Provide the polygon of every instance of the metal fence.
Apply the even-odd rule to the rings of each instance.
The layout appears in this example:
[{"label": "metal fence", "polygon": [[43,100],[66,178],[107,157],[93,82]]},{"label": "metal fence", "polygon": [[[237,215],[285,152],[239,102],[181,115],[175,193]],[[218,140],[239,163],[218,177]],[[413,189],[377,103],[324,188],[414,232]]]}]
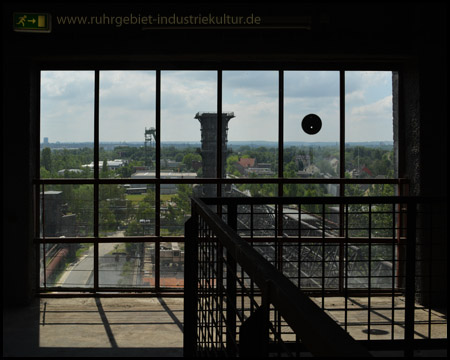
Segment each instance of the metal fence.
[{"label": "metal fence", "polygon": [[415,349],[428,346],[441,346],[446,339],[446,314],[436,311],[436,301],[446,292],[433,269],[443,259],[436,250],[436,230],[433,224],[434,212],[442,210],[433,202],[411,197],[348,197],[342,198],[209,198],[192,200],[192,218],[186,223],[185,308],[185,351],[186,355],[229,356],[259,356],[309,353],[330,356],[368,356],[368,350],[393,349],[402,350],[405,355],[412,355]]}]

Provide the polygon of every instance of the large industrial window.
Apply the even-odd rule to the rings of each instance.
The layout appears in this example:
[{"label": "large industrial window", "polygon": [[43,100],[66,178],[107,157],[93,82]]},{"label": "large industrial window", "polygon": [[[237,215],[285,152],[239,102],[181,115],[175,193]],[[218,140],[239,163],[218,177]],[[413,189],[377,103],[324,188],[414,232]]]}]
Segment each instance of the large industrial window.
[{"label": "large industrial window", "polygon": [[184,224],[190,215],[190,196],[339,196],[354,195],[369,196],[400,194],[394,129],[393,71],[295,71],[291,70],[243,71],[96,71],[41,71],[40,96],[40,160],[36,196],[38,213],[36,239],[40,255],[39,287],[43,290],[74,291],[182,291],[184,262]]}]

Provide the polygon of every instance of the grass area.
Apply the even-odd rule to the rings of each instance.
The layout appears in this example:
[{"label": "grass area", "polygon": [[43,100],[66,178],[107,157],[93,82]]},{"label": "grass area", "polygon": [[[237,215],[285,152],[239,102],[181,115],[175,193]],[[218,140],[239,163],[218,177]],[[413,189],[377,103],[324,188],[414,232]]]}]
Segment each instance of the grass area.
[{"label": "grass area", "polygon": [[115,248],[106,254],[108,255],[112,255],[112,254],[117,252],[118,253],[126,253],[126,243],[119,243],[121,244],[117,244],[113,247]]},{"label": "grass area", "polygon": [[145,193],[143,194],[130,194],[126,195],[126,200],[128,200],[134,203],[138,203],[141,202],[146,195]]},{"label": "grass area", "polygon": [[[128,200],[134,203],[138,203],[142,201],[147,194],[143,193],[145,194],[130,194],[126,195],[126,200]],[[171,201],[174,196],[176,196],[176,194],[161,194],[160,197],[161,201]]]},{"label": "grass area", "polygon": [[163,194],[165,195],[160,195],[161,201],[171,201],[174,196],[176,196],[176,194]]},{"label": "grass area", "polygon": [[77,259],[86,253],[93,245],[94,244],[84,243],[80,243],[81,247],[76,250],[76,257]]}]

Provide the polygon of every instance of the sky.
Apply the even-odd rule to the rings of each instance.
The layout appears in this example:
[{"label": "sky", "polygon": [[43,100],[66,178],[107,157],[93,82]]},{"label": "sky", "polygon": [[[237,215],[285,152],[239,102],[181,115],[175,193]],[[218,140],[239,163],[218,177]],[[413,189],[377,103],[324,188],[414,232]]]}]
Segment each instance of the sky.
[{"label": "sky", "polygon": [[[339,142],[339,71],[284,71],[284,141]],[[155,127],[155,71],[100,71],[99,133],[100,142],[125,142],[144,141],[145,128]],[[92,142],[94,134],[94,71],[41,71],[41,142],[45,136],[51,142]],[[224,112],[234,112],[235,117],[229,121],[228,141],[278,141],[278,81],[279,75],[277,71],[223,71],[222,108]],[[217,71],[161,71],[161,141],[200,141],[200,123],[194,117],[198,111],[217,112]],[[393,141],[392,110],[392,72],[376,72],[352,71],[346,73],[346,141]],[[303,132],[300,121],[311,112],[322,119],[322,129],[315,135],[309,135]]]}]

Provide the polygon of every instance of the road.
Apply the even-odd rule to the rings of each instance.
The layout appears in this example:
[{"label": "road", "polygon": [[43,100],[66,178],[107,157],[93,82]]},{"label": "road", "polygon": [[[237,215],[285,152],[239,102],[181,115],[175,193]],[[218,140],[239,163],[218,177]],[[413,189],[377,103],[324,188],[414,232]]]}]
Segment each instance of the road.
[{"label": "road", "polygon": [[[94,246],[91,246],[87,252],[79,258],[77,262],[68,267],[62,276],[60,282],[62,287],[93,287],[94,250]],[[106,255],[114,250],[115,246],[121,243],[105,243],[99,245],[99,266],[102,267],[102,259],[104,257],[105,263],[109,263],[109,256]],[[115,236],[124,236],[123,231],[119,231],[112,235]],[[116,276],[119,271],[115,271]],[[102,279],[100,277],[100,283],[102,283]]]}]

